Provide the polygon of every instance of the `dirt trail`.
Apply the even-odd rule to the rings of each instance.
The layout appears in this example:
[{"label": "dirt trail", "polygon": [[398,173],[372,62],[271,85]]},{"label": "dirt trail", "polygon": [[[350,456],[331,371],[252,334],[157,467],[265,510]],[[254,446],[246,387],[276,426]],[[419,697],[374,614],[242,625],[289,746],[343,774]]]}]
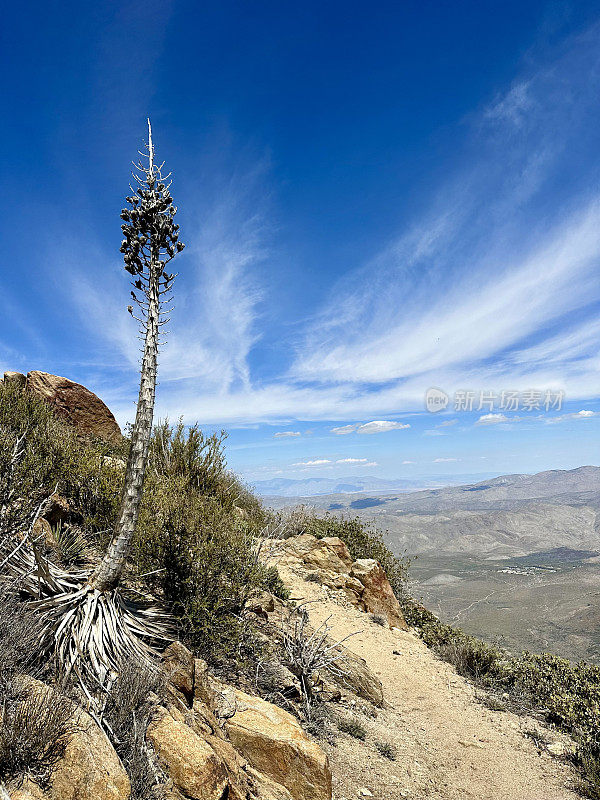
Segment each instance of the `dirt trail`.
[{"label": "dirt trail", "polygon": [[[478,800],[576,800],[580,795],[575,792],[576,775],[569,765],[545,752],[539,752],[533,741],[523,734],[533,722],[507,712],[490,711],[476,700],[474,689],[447,664],[437,659],[414,633],[387,629],[373,623],[366,614],[330,599],[322,588],[295,577],[293,599],[320,599],[308,606],[312,624],[318,624],[331,615],[332,636],[340,638],[354,631],[361,631],[346,643],[348,648],[363,658],[382,681],[386,705],[373,720],[360,714],[360,721],[368,731],[365,743],[342,735],[335,746],[325,745],[334,771],[334,800],[345,800],[370,795],[361,793],[361,789],[368,790],[376,800],[396,800],[401,798],[447,800],[470,798]],[[392,743],[398,752],[396,761],[383,758],[374,746],[376,740]],[[552,732],[551,739],[561,738]]]}]

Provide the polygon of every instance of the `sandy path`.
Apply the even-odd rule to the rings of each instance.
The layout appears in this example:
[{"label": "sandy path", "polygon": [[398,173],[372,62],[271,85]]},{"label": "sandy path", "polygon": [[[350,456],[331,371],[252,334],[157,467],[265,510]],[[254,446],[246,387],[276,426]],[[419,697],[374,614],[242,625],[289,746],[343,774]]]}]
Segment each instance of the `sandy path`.
[{"label": "sandy path", "polygon": [[[507,712],[491,711],[476,701],[474,689],[447,664],[437,659],[413,632],[391,631],[373,623],[366,614],[328,599],[322,588],[299,580],[295,577],[293,599],[320,597],[320,602],[308,605],[312,624],[318,624],[331,614],[334,637],[339,638],[353,631],[362,631],[347,642],[348,648],[363,658],[382,681],[386,706],[374,719],[359,715],[368,733],[366,743],[343,735],[334,746],[326,745],[333,769],[335,800],[360,797],[361,788],[367,788],[377,800],[433,798],[443,800],[470,798],[481,800],[574,800],[580,796],[573,789],[577,777],[569,765],[545,753],[539,753],[534,743],[522,733],[532,723]],[[394,762],[383,758],[374,747],[374,740],[391,742],[399,754]]]}]

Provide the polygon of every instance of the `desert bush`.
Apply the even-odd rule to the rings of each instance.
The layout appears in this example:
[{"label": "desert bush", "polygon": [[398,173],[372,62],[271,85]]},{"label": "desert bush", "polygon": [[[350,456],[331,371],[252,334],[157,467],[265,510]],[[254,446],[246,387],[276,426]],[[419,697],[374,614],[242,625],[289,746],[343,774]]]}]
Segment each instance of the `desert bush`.
[{"label": "desert bush", "polygon": [[387,618],[382,614],[376,613],[372,613],[368,616],[373,623],[383,627],[386,627],[388,623]]},{"label": "desert bush", "polygon": [[27,527],[33,515],[44,499],[56,491],[68,498],[74,517],[89,529],[112,528],[121,491],[122,476],[114,461],[122,455],[126,444],[112,444],[77,436],[74,429],[58,418],[45,401],[17,387],[0,382],[0,529],[12,534]]},{"label": "desert bush", "polygon": [[409,566],[409,559],[396,557],[385,544],[383,533],[375,528],[372,523],[363,521],[359,518],[342,518],[328,513],[321,517],[305,508],[300,508],[290,513],[288,520],[288,535],[308,533],[319,538],[333,536],[344,540],[353,559],[368,558],[377,560],[385,571],[392,588],[399,599],[406,593],[406,583]]},{"label": "desert bush", "polygon": [[164,693],[164,679],[158,669],[154,670],[147,664],[140,664],[131,660],[124,663],[106,698],[104,716],[115,748],[129,776],[131,785],[131,800],[156,800],[164,795],[163,787],[166,783],[166,777],[160,767],[153,751],[146,742],[145,735],[149,720],[155,705],[153,698]]},{"label": "desert bush", "polygon": [[47,787],[52,771],[64,753],[70,737],[76,728],[73,722],[73,705],[68,698],[48,689],[29,688],[19,689],[14,682],[10,691],[2,696],[0,709],[2,724],[0,728],[0,779],[3,783],[18,786],[27,775],[43,788]]},{"label": "desert bush", "polygon": [[0,585],[0,699],[11,692],[13,683],[18,674],[27,674],[37,677],[41,675],[41,667],[38,661],[39,656],[38,645],[41,628],[41,621],[39,615],[34,612],[23,602],[19,598],[14,588],[5,583]]},{"label": "desert bush", "polygon": [[252,526],[258,529],[264,524],[265,515],[257,498],[244,487],[236,476],[227,469],[224,446],[227,435],[225,431],[207,436],[196,425],[186,428],[181,420],[174,426],[166,420],[158,423],[155,427],[151,440],[149,458],[149,480],[152,485],[152,477],[161,481],[165,479],[177,478],[181,479],[181,485],[191,492],[216,499],[220,506],[229,511],[242,516]]},{"label": "desert bush", "polygon": [[407,624],[418,629],[422,629],[428,624],[434,624],[439,623],[439,619],[421,603],[407,594],[399,598],[404,618]]},{"label": "desert bush", "polygon": [[359,720],[355,718],[348,719],[340,719],[337,724],[339,730],[361,741],[365,741],[367,733],[366,730]]},{"label": "desert bush", "polygon": [[381,755],[389,760],[396,760],[397,756],[397,751],[395,747],[390,743],[378,740],[374,742],[376,748]]},{"label": "desert bush", "polygon": [[314,686],[315,678],[320,670],[326,670],[336,677],[343,677],[345,655],[341,645],[354,634],[350,634],[338,641],[332,641],[329,636],[331,629],[329,617],[314,630],[310,627],[305,604],[301,604],[297,608],[288,610],[287,614],[282,620],[281,636],[283,661],[292,674],[298,678],[303,696],[306,718],[310,720],[313,706],[315,701]]},{"label": "desert bush", "polygon": [[178,622],[180,638],[210,661],[226,661],[237,655],[247,639],[241,615],[245,602],[255,589],[274,585],[276,578],[273,570],[267,570],[258,557],[255,535],[247,521],[228,511],[216,497],[205,496],[187,489],[187,476],[174,475],[166,478],[155,485],[144,500],[134,554],[135,565],[142,573],[154,573],[149,579],[149,585],[160,593],[171,609]]},{"label": "desert bush", "polygon": [[332,726],[332,715],[326,702],[315,702],[312,706],[309,720],[305,718],[301,720],[305,731],[316,738],[327,742],[332,745],[335,745],[336,739],[336,735],[335,730]]},{"label": "desert bush", "polygon": [[263,588],[282,600],[287,600],[290,596],[290,591],[283,582],[276,566],[268,566],[263,569],[261,584]]},{"label": "desert bush", "polygon": [[498,676],[498,666],[504,656],[501,650],[478,639],[467,635],[461,631],[438,623],[437,625],[427,624],[422,631],[422,637],[426,644],[433,648],[439,656],[453,665],[459,674],[479,682]]}]

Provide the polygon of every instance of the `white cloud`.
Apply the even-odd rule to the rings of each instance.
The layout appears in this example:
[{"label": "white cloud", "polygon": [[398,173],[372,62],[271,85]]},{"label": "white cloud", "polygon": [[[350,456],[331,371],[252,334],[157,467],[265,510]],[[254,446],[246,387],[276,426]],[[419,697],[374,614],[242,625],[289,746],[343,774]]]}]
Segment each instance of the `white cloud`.
[{"label": "white cloud", "polygon": [[436,424],[436,428],[444,428],[453,426],[457,424],[459,420],[455,419],[450,419],[452,420],[447,420],[442,422],[437,425]]},{"label": "white cloud", "polygon": [[[215,425],[261,421],[296,427],[294,420],[348,420],[331,431],[337,435],[380,432],[409,426],[376,419],[422,408],[424,391],[428,386],[443,386],[448,393],[468,387],[496,389],[565,389],[567,398],[584,401],[597,395],[599,323],[591,309],[600,296],[597,264],[600,257],[600,198],[591,171],[574,170],[569,184],[570,163],[595,128],[600,77],[597,28],[564,46],[554,64],[531,68],[472,119],[471,149],[454,174],[434,189],[428,212],[407,222],[387,244],[375,244],[372,257],[358,269],[342,275],[315,316],[300,321],[300,344],[291,364],[276,364],[271,381],[251,371],[251,355],[261,330],[269,331],[261,316],[268,284],[257,276],[265,254],[266,214],[257,199],[263,192],[261,167],[227,181],[206,200],[210,211],[186,239],[189,246],[181,258],[181,276],[175,284],[177,308],[159,367],[158,415]],[[128,292],[120,265],[115,265],[113,287],[104,278],[105,255],[78,242],[58,250],[86,254],[86,269],[56,272],[89,329],[91,343],[112,365],[138,367],[137,339],[125,309]],[[117,390],[108,374],[105,387],[97,386],[123,423],[133,415],[132,394]],[[548,205],[547,186],[559,187]],[[457,421],[449,419],[438,426],[442,429]],[[372,423],[355,423],[354,419],[375,419]]]},{"label": "white cloud", "polygon": [[505,415],[501,413],[490,413],[480,416],[475,425],[490,425],[510,422],[511,420]]},{"label": "white cloud", "polygon": [[384,420],[380,421],[374,421],[360,425],[358,427],[356,432],[359,434],[374,434],[386,432],[392,430],[396,430],[407,429],[411,427],[410,424],[404,424],[399,422],[387,421]]},{"label": "white cloud", "polygon": [[[368,298],[369,285],[362,286],[363,308],[357,307],[355,323],[349,329],[361,332],[353,338],[339,334],[336,346],[331,347],[331,329],[323,328],[324,342],[314,340],[296,363],[297,376],[312,380],[387,383],[391,380],[429,374],[451,367],[463,369],[475,362],[493,357],[539,331],[564,314],[588,305],[591,297],[598,296],[598,281],[594,271],[600,252],[600,204],[595,198],[565,221],[555,224],[536,245],[527,247],[529,254],[521,259],[506,249],[498,258],[511,266],[491,265],[488,256],[454,279],[455,283],[436,296],[424,293],[415,285],[411,290],[419,296],[397,306],[393,290]],[[386,257],[387,266],[379,272],[390,271],[401,253]],[[410,313],[397,314],[396,308],[411,308]],[[335,320],[335,312],[332,307],[327,313]],[[368,313],[375,323],[362,318]],[[378,309],[373,318],[373,304]]]},{"label": "white cloud", "polygon": [[335,463],[342,464],[364,464],[369,460],[366,458],[346,458],[344,459],[338,459]]},{"label": "white cloud", "polygon": [[553,424],[568,420],[582,420],[600,416],[600,412],[596,412],[589,410],[581,410],[578,412],[560,415],[560,416],[545,418],[546,424]]},{"label": "white cloud", "polygon": [[448,458],[438,458],[434,459],[433,463],[458,462],[461,459],[450,457]]},{"label": "white cloud", "polygon": [[273,438],[295,438],[301,436],[301,432],[291,431],[280,431],[273,434]]},{"label": "white cloud", "polygon": [[404,465],[413,464],[416,462],[409,460],[405,460],[401,462]]},{"label": "white cloud", "polygon": [[332,428],[330,431],[336,435],[346,435],[351,433],[366,434],[374,434],[386,432],[392,430],[397,430],[411,428],[410,424],[405,424],[398,422],[382,420],[379,420],[366,423],[356,423],[344,426]]},{"label": "white cloud", "polygon": [[316,460],[311,460],[304,462],[297,462],[291,466],[299,467],[320,466],[329,464],[333,463],[327,459],[314,459]]},{"label": "white cloud", "polygon": [[331,433],[333,433],[336,435],[347,435],[355,432],[358,426],[358,422],[357,424],[351,424],[339,427],[335,427],[331,429]]}]

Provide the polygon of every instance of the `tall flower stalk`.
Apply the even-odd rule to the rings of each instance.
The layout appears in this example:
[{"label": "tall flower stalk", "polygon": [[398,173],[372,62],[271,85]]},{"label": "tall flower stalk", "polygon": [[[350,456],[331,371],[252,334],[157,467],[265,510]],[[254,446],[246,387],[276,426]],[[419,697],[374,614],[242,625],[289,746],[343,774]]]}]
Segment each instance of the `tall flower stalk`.
[{"label": "tall flower stalk", "polygon": [[113,538],[107,552],[91,579],[91,585],[103,591],[113,588],[118,584],[129,553],[138,518],[147,461],[154,412],[159,332],[161,325],[168,320],[161,319],[162,301],[170,291],[175,276],[166,271],[167,264],[185,247],[179,240],[179,227],[174,221],[176,210],[170,192],[170,175],[162,176],[163,164],[156,166],[151,126],[148,119],[147,166],[138,161],[133,175],[138,185],[135,194],[127,198],[130,208],[123,209],[121,215],[124,238],[121,246],[126,270],[134,277],[132,297],[142,312],[140,320],[144,345],[137,410],[132,434],[121,507]]}]

